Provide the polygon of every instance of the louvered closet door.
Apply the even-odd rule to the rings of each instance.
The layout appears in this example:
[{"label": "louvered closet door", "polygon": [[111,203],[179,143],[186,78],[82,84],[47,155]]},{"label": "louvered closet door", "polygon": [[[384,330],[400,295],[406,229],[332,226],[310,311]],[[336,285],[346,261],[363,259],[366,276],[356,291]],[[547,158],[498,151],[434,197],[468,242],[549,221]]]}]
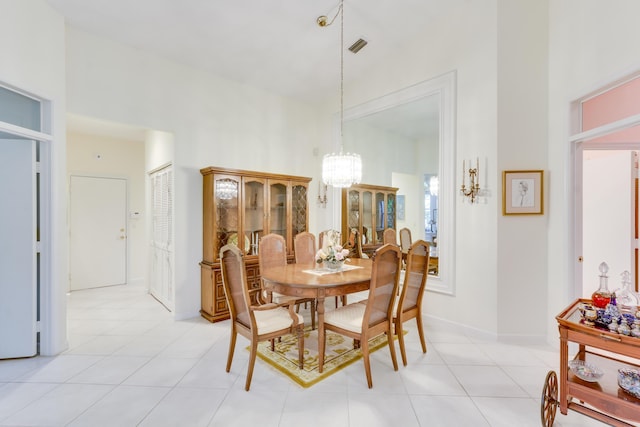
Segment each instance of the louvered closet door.
[{"label": "louvered closet door", "polygon": [[152,232],[150,246],[151,270],[149,275],[150,281],[150,291],[153,296],[170,310],[174,311],[174,289],[173,282],[174,278],[173,267],[174,248],[173,241],[173,188],[172,168],[169,166],[151,173],[152,199]]}]

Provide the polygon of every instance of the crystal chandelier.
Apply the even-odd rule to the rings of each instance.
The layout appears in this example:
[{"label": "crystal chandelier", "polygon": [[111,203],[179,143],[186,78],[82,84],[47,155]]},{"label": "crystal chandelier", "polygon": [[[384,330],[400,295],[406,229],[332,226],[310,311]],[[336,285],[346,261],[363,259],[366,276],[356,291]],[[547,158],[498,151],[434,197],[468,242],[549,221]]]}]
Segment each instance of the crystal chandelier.
[{"label": "crystal chandelier", "polygon": [[230,200],[236,198],[238,194],[237,184],[234,180],[229,180],[223,179],[225,180],[220,180],[216,181],[216,194],[219,199],[226,200]]},{"label": "crystal chandelier", "polygon": [[327,154],[323,157],[322,172],[322,179],[325,184],[340,188],[344,188],[349,187],[353,184],[360,183],[362,176],[362,163],[360,155],[355,153],[343,153],[343,133],[344,111],[343,95],[344,93],[344,23],[343,0],[341,0],[337,14],[329,23],[326,16],[321,16],[316,20],[319,26],[324,27],[332,24],[339,13],[341,26],[340,33],[340,137],[340,152]]}]

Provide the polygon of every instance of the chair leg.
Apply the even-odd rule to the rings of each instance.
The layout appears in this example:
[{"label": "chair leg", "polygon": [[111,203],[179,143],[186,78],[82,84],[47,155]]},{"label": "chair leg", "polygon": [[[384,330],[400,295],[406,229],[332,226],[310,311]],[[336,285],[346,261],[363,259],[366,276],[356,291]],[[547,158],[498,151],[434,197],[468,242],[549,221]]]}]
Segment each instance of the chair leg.
[{"label": "chair leg", "polygon": [[230,343],[229,347],[227,363],[226,368],[226,372],[230,372],[230,370],[232,363],[235,346],[236,343],[237,333],[233,327],[231,332],[230,339]]},{"label": "chair leg", "polygon": [[363,338],[360,342],[361,342],[361,350],[363,358],[368,387],[368,388],[372,389],[372,382],[371,369],[369,355],[369,344],[367,338]]},{"label": "chair leg", "polygon": [[396,357],[395,347],[392,330],[393,332],[393,326],[390,322],[388,331],[386,333],[392,360],[394,371],[398,370],[397,358]]},{"label": "chair leg", "polygon": [[310,312],[311,316],[312,330],[315,330],[316,328],[316,305],[317,301],[315,299],[311,301],[310,306],[311,307]]},{"label": "chair leg", "polygon": [[407,366],[407,362],[406,351],[405,347],[404,336],[402,328],[402,324],[399,318],[396,318],[396,321],[394,323],[394,327],[395,335],[397,335],[401,354],[402,361],[404,366]]},{"label": "chair leg", "polygon": [[250,356],[245,386],[245,391],[249,391],[251,381],[255,363],[257,352],[257,347],[258,343],[255,339],[251,343]]},{"label": "chair leg", "polygon": [[416,317],[417,324],[419,336],[421,343],[423,353],[427,353],[427,349],[424,334],[423,326],[422,317],[420,312],[419,311]]},{"label": "chair leg", "polygon": [[[304,363],[304,324],[300,324],[297,328],[298,341],[299,361],[299,369],[303,369]],[[312,305],[314,305],[313,302]]]}]

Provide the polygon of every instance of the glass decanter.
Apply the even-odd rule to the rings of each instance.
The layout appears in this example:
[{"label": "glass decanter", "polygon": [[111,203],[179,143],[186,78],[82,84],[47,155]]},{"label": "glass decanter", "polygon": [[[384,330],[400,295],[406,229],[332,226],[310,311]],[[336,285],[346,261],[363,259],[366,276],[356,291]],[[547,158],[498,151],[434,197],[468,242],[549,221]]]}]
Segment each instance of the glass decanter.
[{"label": "glass decanter", "polygon": [[616,290],[615,294],[617,298],[617,303],[620,309],[627,312],[635,313],[637,309],[640,304],[640,300],[637,293],[631,289],[631,280],[629,271],[624,270],[621,274],[622,287]]},{"label": "glass decanter", "polygon": [[601,309],[605,309],[610,302],[611,298],[611,293],[608,288],[608,278],[607,273],[609,268],[606,262],[602,262],[599,266],[600,276],[599,288],[592,294],[592,302],[594,306]]}]

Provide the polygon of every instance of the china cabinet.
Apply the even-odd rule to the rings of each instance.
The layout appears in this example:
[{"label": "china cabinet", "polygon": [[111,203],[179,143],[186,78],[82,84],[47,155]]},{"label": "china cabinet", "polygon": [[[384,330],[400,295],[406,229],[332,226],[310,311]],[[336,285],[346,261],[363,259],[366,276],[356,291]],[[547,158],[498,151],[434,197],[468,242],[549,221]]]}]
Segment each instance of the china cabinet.
[{"label": "china cabinet", "polygon": [[228,243],[236,245],[245,255],[246,272],[249,286],[253,289],[260,288],[260,276],[258,264],[258,254],[260,238],[265,234],[274,233],[284,236],[286,243],[288,260],[293,261],[293,239],[297,234],[308,230],[308,185],[312,178],[222,168],[208,167],[200,170],[203,177],[203,255],[201,263],[201,316],[212,322],[227,319],[229,315],[223,287],[219,259],[219,250]]},{"label": "china cabinet", "polygon": [[348,236],[351,229],[356,228],[362,239],[362,251],[370,255],[382,245],[384,230],[389,228],[396,229],[396,194],[399,188],[362,184],[358,184],[342,190],[342,219],[341,232],[343,236]]}]

